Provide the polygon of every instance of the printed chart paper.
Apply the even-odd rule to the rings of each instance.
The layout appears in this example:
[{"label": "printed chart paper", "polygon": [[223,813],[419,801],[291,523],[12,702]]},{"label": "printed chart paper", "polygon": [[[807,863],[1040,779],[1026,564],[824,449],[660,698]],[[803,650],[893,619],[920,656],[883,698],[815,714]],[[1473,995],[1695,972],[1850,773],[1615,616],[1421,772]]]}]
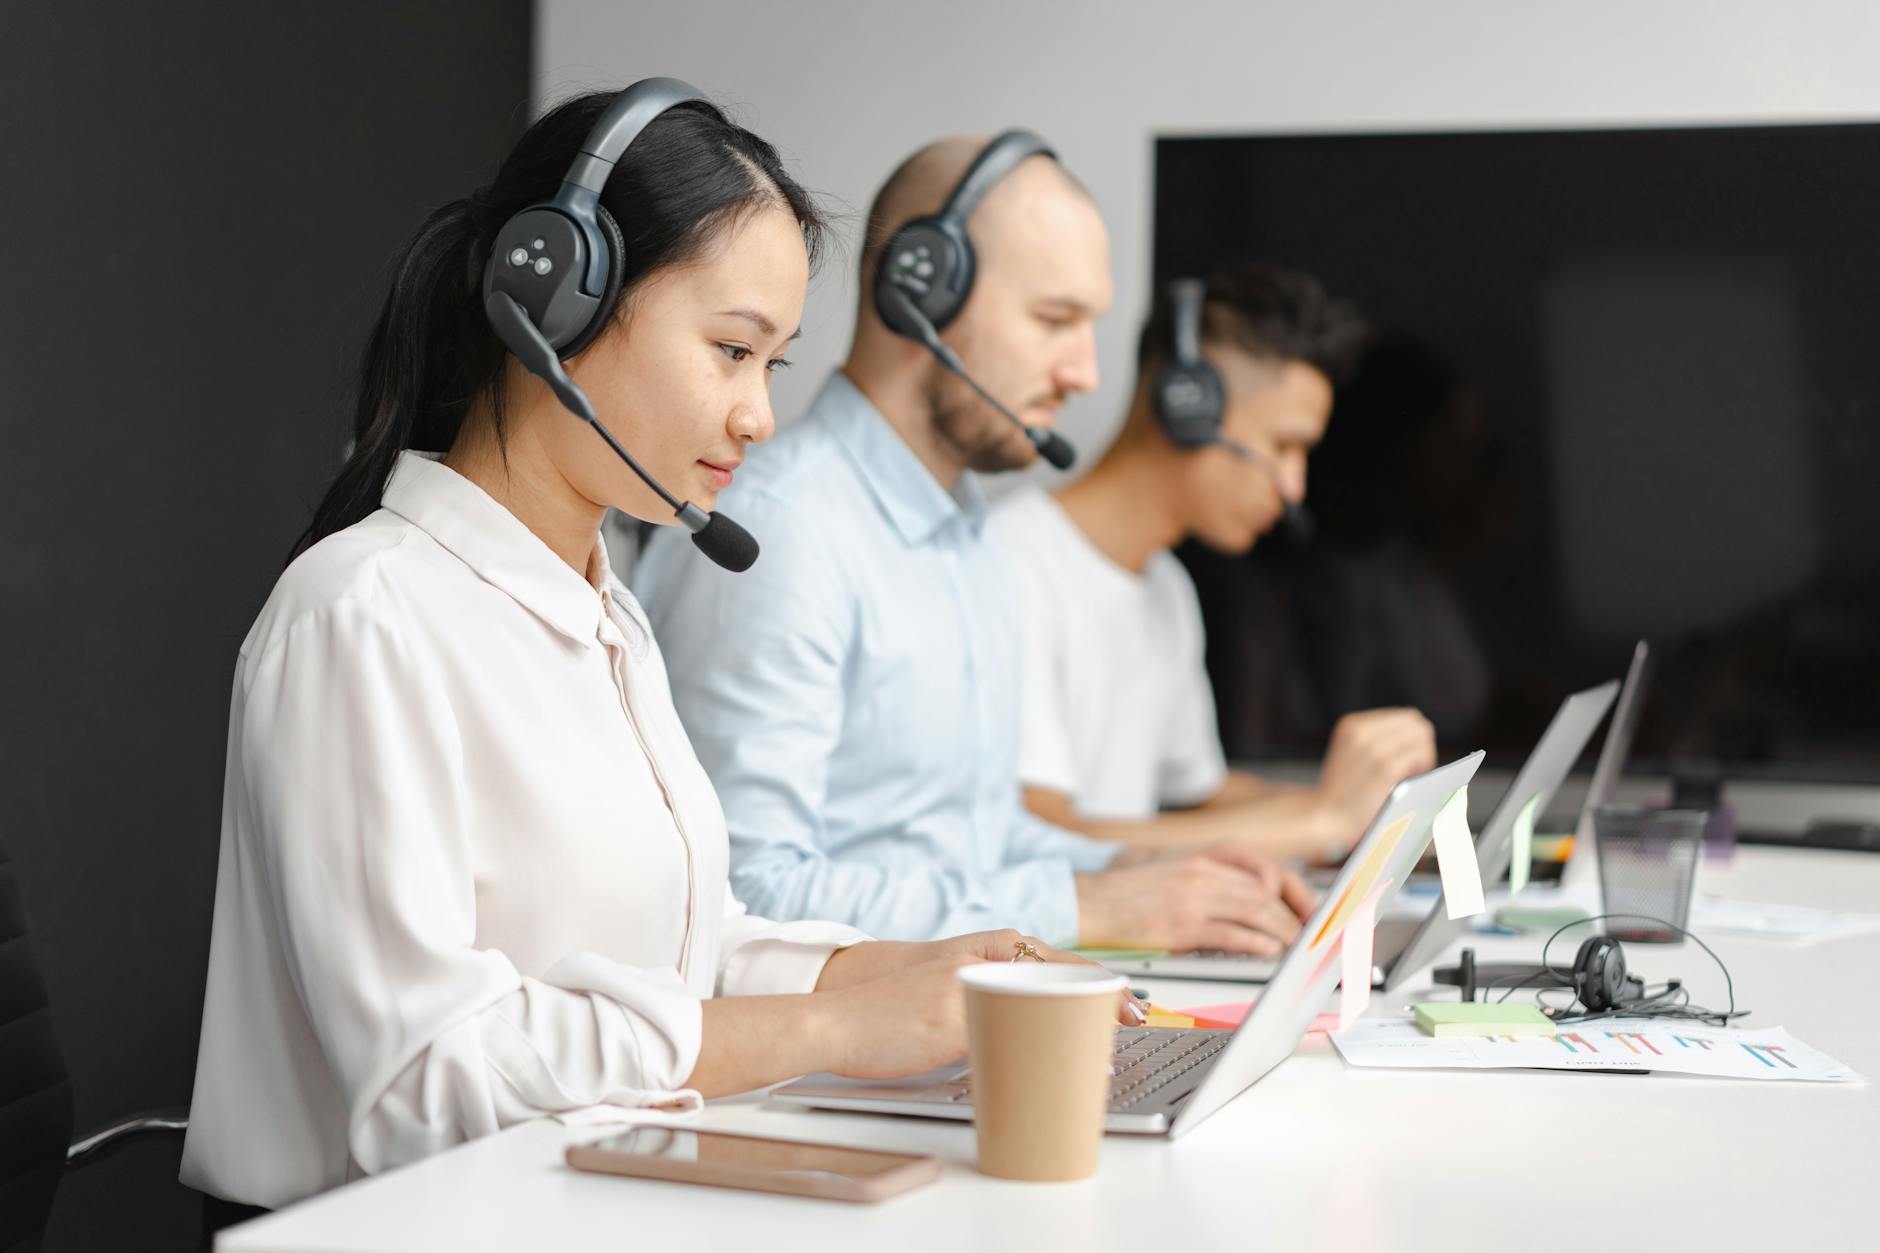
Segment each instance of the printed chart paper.
[{"label": "printed chart paper", "polygon": [[1642,1070],[1735,1079],[1864,1082],[1857,1073],[1778,1028],[1742,1030],[1641,1018],[1614,1018],[1561,1026],[1555,1037],[1512,1036],[1434,1037],[1423,1034],[1409,1018],[1367,1019],[1331,1036],[1345,1062],[1359,1067],[1469,1069]]}]

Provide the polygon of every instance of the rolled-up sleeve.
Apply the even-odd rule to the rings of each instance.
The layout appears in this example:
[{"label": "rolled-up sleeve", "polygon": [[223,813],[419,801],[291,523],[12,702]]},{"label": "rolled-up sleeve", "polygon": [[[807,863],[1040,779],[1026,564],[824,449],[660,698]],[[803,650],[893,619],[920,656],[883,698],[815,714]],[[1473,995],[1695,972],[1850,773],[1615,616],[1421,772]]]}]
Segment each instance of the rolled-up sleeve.
[{"label": "rolled-up sleeve", "polygon": [[717,991],[722,996],[805,993],[814,991],[828,960],[836,951],[871,938],[855,928],[833,923],[803,921],[779,923],[750,914],[727,887]]},{"label": "rolled-up sleeve", "polygon": [[467,823],[466,775],[444,685],[427,658],[366,604],[342,601],[306,615],[246,666],[235,710],[243,815],[238,856],[254,857],[279,924],[281,961],[344,1099],[350,1155],[366,1172],[380,1171],[524,1119],[586,1105],[697,1104],[698,1096],[683,1089],[700,1051],[701,1004],[675,971],[640,969],[590,953],[570,953],[537,977],[525,977],[504,953],[476,948],[476,889]]}]

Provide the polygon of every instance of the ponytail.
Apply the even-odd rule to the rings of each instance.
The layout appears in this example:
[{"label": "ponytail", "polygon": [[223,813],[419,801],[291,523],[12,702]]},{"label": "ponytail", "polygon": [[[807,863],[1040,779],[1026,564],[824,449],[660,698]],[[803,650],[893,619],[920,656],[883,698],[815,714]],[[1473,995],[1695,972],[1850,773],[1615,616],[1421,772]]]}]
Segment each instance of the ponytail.
[{"label": "ponytail", "polygon": [[[513,149],[489,189],[434,211],[408,242],[362,358],[349,456],[293,548],[292,556],[375,513],[401,453],[410,450],[448,452],[472,411],[490,415],[499,447],[503,436],[502,397],[507,353],[486,322],[480,293],[485,254],[503,223],[517,211],[548,199],[571,165],[585,136],[614,98],[612,93],[589,93],[562,103],[533,124]],[[720,232],[765,204],[783,206],[795,215],[814,263],[824,226],[810,195],[788,175],[773,147],[703,101],[671,108],[650,122],[616,165],[599,199],[624,230],[621,310],[633,288],[656,270],[691,260]]]},{"label": "ponytail", "polygon": [[357,523],[378,509],[398,457],[407,449],[443,452],[451,446],[474,399],[481,393],[489,404],[499,403],[501,347],[484,320],[478,295],[484,250],[474,223],[474,203],[469,199],[452,202],[431,214],[407,243],[362,359],[349,456],[293,549],[293,557],[329,535]]}]

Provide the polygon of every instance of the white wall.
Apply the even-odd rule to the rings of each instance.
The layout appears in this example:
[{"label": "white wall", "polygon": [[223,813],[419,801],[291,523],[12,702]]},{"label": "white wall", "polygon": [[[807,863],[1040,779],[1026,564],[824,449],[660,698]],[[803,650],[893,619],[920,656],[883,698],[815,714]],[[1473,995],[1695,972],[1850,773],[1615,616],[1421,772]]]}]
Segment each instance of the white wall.
[{"label": "white wall", "polygon": [[779,418],[793,417],[844,352],[854,313],[853,244],[873,189],[903,155],[935,136],[1025,124],[1048,136],[1101,203],[1112,230],[1117,304],[1098,335],[1105,379],[1098,393],[1068,406],[1063,427],[1089,458],[1113,432],[1130,379],[1130,343],[1148,296],[1153,137],[1170,134],[1457,128],[1467,129],[1880,117],[1880,3],[1875,0],[1265,0],[1058,0],[960,0],[922,4],[700,0],[663,4],[594,0],[538,0],[536,99],[663,73],[694,82],[781,149],[804,182],[850,209],[843,243],[812,292],[795,371],[776,385]]}]

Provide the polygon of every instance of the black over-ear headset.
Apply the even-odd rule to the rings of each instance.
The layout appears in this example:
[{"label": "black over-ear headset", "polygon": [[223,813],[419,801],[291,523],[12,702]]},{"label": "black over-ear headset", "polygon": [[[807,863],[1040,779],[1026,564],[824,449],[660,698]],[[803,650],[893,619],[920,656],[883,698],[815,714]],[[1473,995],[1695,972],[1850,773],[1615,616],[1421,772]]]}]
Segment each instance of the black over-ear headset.
[{"label": "black over-ear headset", "polygon": [[1173,280],[1168,287],[1171,315],[1170,355],[1153,384],[1153,408],[1169,440],[1179,448],[1194,449],[1222,444],[1251,458],[1251,452],[1223,438],[1221,431],[1226,405],[1225,386],[1216,368],[1204,358],[1201,349],[1205,286],[1201,279],[1186,278]]},{"label": "black over-ear headset", "polygon": [[1642,998],[1643,988],[1641,981],[1628,977],[1626,961],[1622,946],[1610,936],[1596,935],[1586,939],[1580,946],[1571,969],[1570,984],[1578,1000],[1589,1013],[1604,1013]]},{"label": "black over-ear headset", "polygon": [[[1463,948],[1459,965],[1432,971],[1435,983],[1459,985],[1463,1001],[1488,1000],[1490,991],[1502,989],[1497,1002],[1506,1002],[1516,990],[1540,984],[1536,997],[1543,1012],[1561,1023],[1616,1015],[1701,1021],[1722,1027],[1750,1012],[1736,1008],[1734,983],[1727,965],[1702,939],[1685,928],[1656,917],[1628,914],[1600,914],[1570,921],[1553,932],[1543,944],[1539,964],[1501,963],[1477,965],[1473,949]],[[1593,934],[1582,941],[1569,968],[1554,967],[1547,959],[1554,943],[1566,932],[1582,925],[1614,919],[1649,922],[1692,941],[1716,964],[1723,977],[1728,998],[1727,1009],[1714,1010],[1692,1004],[1691,997],[1681,980],[1671,979],[1653,991],[1638,977],[1629,972],[1623,947],[1613,935]],[[1578,1008],[1547,1003],[1544,992],[1553,988],[1571,989]]]},{"label": "black over-ear headset", "polygon": [[1200,278],[1173,279],[1168,288],[1171,317],[1169,356],[1151,387],[1153,411],[1169,441],[1181,450],[1221,447],[1261,467],[1280,492],[1284,511],[1283,524],[1294,540],[1310,539],[1313,524],[1303,505],[1285,498],[1279,471],[1270,458],[1222,434],[1227,401],[1225,385],[1217,369],[1203,356],[1202,346],[1206,285]]},{"label": "black over-ear headset", "polygon": [[619,95],[593,127],[553,198],[515,213],[497,232],[483,275],[484,308],[495,334],[529,371],[546,382],[566,408],[594,428],[629,468],[668,504],[693,535],[694,544],[717,564],[734,571],[746,570],[758,556],[758,543],[731,519],[676,498],[639,465],[599,420],[588,397],[563,369],[560,362],[587,347],[609,323],[620,295],[624,246],[620,227],[599,202],[599,195],[616,162],[651,121],[669,108],[705,97],[691,85],[672,78],[649,78],[633,84]]},{"label": "black over-ear headset", "polygon": [[873,300],[878,315],[891,331],[924,345],[947,370],[962,379],[990,405],[1023,431],[1042,457],[1057,469],[1068,469],[1075,459],[1074,449],[1063,437],[1045,428],[1028,425],[992,397],[966,373],[957,355],[938,336],[958,315],[970,295],[976,275],[976,254],[965,224],[988,191],[1027,158],[1038,155],[1056,158],[1047,142],[1029,130],[1013,129],[998,134],[970,165],[937,214],[914,219],[897,228],[881,252],[873,282]]}]

